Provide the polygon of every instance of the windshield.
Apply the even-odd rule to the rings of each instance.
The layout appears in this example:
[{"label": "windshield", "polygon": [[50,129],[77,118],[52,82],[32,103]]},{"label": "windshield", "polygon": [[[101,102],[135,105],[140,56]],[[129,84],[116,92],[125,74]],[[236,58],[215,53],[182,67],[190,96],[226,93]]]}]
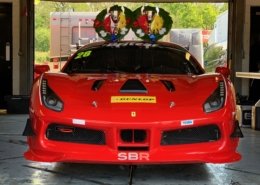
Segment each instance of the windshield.
[{"label": "windshield", "polygon": [[64,68],[63,71],[70,74],[77,73],[138,73],[161,74],[199,74],[203,73],[203,71],[195,60],[185,50],[181,50],[176,48],[156,46],[152,47],[142,47],[135,45],[129,45],[118,47],[111,47],[107,45],[105,45],[92,48],[88,48],[79,50]]}]

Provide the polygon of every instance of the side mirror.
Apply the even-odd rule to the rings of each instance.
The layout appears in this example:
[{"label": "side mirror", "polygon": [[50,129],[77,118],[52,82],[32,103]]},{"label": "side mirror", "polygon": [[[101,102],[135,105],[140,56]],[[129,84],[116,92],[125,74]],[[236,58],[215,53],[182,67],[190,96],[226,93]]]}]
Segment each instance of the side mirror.
[{"label": "side mirror", "polygon": [[43,73],[49,71],[50,69],[49,65],[43,65],[35,64],[34,67],[34,79],[36,79],[38,77]]},{"label": "side mirror", "polygon": [[226,78],[228,78],[230,75],[230,69],[226,67],[217,67],[215,71],[216,73],[220,73],[221,74]]}]

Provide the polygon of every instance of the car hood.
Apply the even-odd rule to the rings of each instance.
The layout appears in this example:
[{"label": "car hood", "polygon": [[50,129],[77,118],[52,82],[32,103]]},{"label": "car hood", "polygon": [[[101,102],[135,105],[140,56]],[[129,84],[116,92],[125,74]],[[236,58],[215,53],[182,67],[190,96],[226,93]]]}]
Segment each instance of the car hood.
[{"label": "car hood", "polygon": [[120,111],[148,111],[151,115],[151,111],[160,111],[164,113],[168,111],[185,112],[188,114],[195,116],[199,113],[204,114],[203,109],[203,105],[206,100],[214,91],[218,86],[219,81],[224,80],[220,74],[206,74],[197,76],[179,75],[158,75],[136,74],[104,74],[100,75],[96,74],[84,74],[70,75],[63,73],[58,74],[50,73],[45,73],[43,78],[47,79],[49,87],[57,94],[64,103],[64,111],[71,112],[85,111],[88,113],[92,111],[98,111],[108,115],[110,111],[120,113]]}]

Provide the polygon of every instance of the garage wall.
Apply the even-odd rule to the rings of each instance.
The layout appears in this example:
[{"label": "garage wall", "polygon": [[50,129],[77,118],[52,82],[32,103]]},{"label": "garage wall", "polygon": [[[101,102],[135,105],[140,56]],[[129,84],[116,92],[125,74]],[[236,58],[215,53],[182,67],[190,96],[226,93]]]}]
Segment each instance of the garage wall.
[{"label": "garage wall", "polygon": [[34,0],[20,0],[20,25],[21,23],[20,30],[21,40],[19,53],[20,59],[20,70],[21,74],[19,79],[21,84],[20,89],[20,95],[26,95],[30,94],[31,88],[33,81],[33,77],[34,55]]},{"label": "garage wall", "polygon": [[13,44],[12,42],[13,50],[13,57],[12,55],[13,61],[13,94],[16,95],[20,94],[20,83],[19,79],[20,75],[20,59],[19,55],[20,37],[20,0],[0,0],[0,2],[5,3],[12,3],[13,13],[12,18],[13,18],[12,22],[13,26],[12,25],[13,35]]}]

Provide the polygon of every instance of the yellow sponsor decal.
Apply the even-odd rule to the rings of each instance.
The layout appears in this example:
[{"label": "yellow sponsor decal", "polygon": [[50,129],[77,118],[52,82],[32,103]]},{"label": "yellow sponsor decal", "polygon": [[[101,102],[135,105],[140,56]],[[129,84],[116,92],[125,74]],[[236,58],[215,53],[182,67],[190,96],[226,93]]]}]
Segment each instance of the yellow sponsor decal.
[{"label": "yellow sponsor decal", "polygon": [[111,96],[111,103],[156,103],[156,97],[154,96]]},{"label": "yellow sponsor decal", "polygon": [[189,61],[191,56],[190,53],[186,52],[185,56],[186,60],[188,60]]}]

